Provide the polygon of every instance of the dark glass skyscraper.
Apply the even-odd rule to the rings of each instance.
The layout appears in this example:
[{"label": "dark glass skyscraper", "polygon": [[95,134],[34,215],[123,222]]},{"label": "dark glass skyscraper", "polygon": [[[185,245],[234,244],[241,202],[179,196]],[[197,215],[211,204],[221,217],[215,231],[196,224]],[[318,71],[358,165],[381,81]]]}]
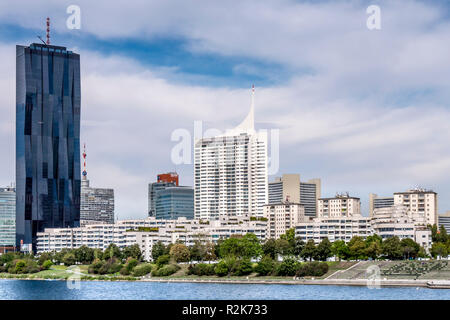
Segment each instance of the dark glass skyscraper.
[{"label": "dark glass skyscraper", "polygon": [[32,245],[33,252],[36,248],[36,233],[46,228],[57,227],[72,227],[79,226],[80,212],[80,56],[63,47],[33,43],[29,47],[16,45],[16,204],[16,245]]}]

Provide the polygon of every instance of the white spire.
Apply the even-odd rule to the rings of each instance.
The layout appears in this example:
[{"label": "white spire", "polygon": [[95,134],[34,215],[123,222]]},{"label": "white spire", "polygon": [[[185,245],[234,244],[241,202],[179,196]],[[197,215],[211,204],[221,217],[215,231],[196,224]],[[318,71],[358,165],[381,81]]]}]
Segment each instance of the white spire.
[{"label": "white spire", "polygon": [[236,127],[228,132],[227,131],[227,135],[231,135],[243,133],[254,133],[255,129],[254,124],[254,101],[255,89],[253,84],[252,86],[251,105],[250,110],[248,114],[244,120]]}]

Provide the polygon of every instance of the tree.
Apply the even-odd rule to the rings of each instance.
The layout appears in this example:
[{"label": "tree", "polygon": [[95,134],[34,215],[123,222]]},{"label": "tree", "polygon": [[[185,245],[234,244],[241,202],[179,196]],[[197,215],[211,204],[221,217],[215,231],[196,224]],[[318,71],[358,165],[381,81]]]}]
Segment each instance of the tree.
[{"label": "tree", "polygon": [[434,242],[431,249],[431,254],[433,258],[442,257],[447,257],[448,255],[448,253],[447,248],[445,244],[440,242]]},{"label": "tree", "polygon": [[170,255],[172,259],[176,262],[188,262],[190,258],[190,252],[186,245],[178,243],[176,243],[171,247],[170,251]]},{"label": "tree", "polygon": [[263,251],[260,243],[258,239],[254,234],[249,233],[242,237],[231,237],[223,241],[220,245],[219,253],[222,258],[230,257],[243,258],[256,258],[260,256]]},{"label": "tree", "polygon": [[278,267],[277,271],[277,275],[282,276],[292,276],[296,275],[297,270],[300,266],[299,262],[292,258],[287,258],[282,261]]},{"label": "tree", "polygon": [[206,245],[204,245],[201,241],[197,240],[196,240],[193,245],[189,248],[190,250],[190,257],[191,261],[202,261],[205,259],[206,251]]},{"label": "tree", "polygon": [[296,237],[294,240],[294,242],[293,255],[299,257],[305,245],[305,243],[300,237]]},{"label": "tree", "polygon": [[400,242],[404,259],[415,258],[416,258],[418,254],[420,249],[420,245],[410,238],[405,238],[400,241]]},{"label": "tree", "polygon": [[396,235],[395,237],[391,237],[383,241],[382,246],[382,252],[388,259],[395,260],[401,259],[403,255],[403,253],[399,238]]},{"label": "tree", "polygon": [[247,233],[242,239],[242,246],[245,248],[243,257],[246,258],[257,258],[261,256],[262,254],[262,248],[259,240],[255,234],[251,233]]},{"label": "tree", "polygon": [[269,239],[268,238],[262,246],[263,254],[265,256],[269,256],[273,259],[276,259],[277,252],[276,245],[276,240],[272,238]]},{"label": "tree", "polygon": [[73,265],[76,263],[76,258],[74,254],[75,253],[69,252],[64,255],[63,260],[64,265],[68,266]]},{"label": "tree", "polygon": [[349,254],[349,250],[347,244],[342,240],[337,240],[333,242],[331,249],[333,255],[337,257],[338,257],[339,260],[343,259],[344,260],[348,258]]},{"label": "tree", "polygon": [[436,224],[432,224],[434,225],[428,225],[428,229],[430,229],[432,234],[432,242],[438,242],[438,229]]},{"label": "tree", "polygon": [[91,264],[92,262],[95,258],[93,249],[84,245],[74,250],[73,251],[76,261],[83,264]]},{"label": "tree", "polygon": [[356,259],[354,260],[362,259],[366,259],[366,253],[365,255],[366,245],[362,237],[356,236],[354,236],[348,243],[347,245],[349,249],[349,255],[351,259]]},{"label": "tree", "polygon": [[290,244],[286,239],[280,239],[282,238],[278,239],[275,242],[276,253],[279,254],[284,257],[287,256],[292,255],[292,248]]},{"label": "tree", "polygon": [[162,267],[164,265],[168,264],[170,261],[170,256],[165,254],[160,256],[156,259],[155,263],[157,264],[158,268]]},{"label": "tree", "polygon": [[317,260],[322,261],[326,261],[332,254],[331,250],[331,246],[332,246],[328,238],[324,238],[317,246],[315,252],[314,259]]},{"label": "tree", "polygon": [[446,243],[449,238],[447,234],[447,232],[444,226],[442,225],[440,225],[439,231],[437,233],[436,237],[436,241],[439,242]]},{"label": "tree", "polygon": [[371,243],[370,241],[368,245],[366,241],[366,244],[365,255],[370,258],[374,260],[375,260],[381,255],[382,251],[381,244],[377,241],[372,241]]},{"label": "tree", "polygon": [[152,257],[153,261],[155,261],[161,256],[166,254],[166,248],[164,244],[160,241],[159,241],[155,243],[152,248]]},{"label": "tree", "polygon": [[257,272],[259,276],[265,276],[270,274],[274,271],[275,263],[271,256],[267,255],[266,255],[262,257],[262,258],[259,262],[255,268],[255,272]]},{"label": "tree", "polygon": [[204,257],[206,261],[213,261],[217,259],[216,253],[215,246],[213,242],[207,242],[205,246],[205,253]]},{"label": "tree", "polygon": [[124,259],[133,258],[139,261],[140,261],[142,257],[142,253],[140,248],[138,244],[133,244],[133,245],[125,247],[122,252],[122,256]]},{"label": "tree", "polygon": [[316,253],[316,247],[314,242],[315,241],[311,239],[309,240],[308,240],[302,251],[300,255],[304,260],[309,259],[310,262],[315,255]]},{"label": "tree", "polygon": [[120,249],[121,248],[118,248],[116,244],[112,243],[105,249],[105,250],[103,253],[103,260],[107,260],[109,259],[116,258],[120,260],[122,255]]}]

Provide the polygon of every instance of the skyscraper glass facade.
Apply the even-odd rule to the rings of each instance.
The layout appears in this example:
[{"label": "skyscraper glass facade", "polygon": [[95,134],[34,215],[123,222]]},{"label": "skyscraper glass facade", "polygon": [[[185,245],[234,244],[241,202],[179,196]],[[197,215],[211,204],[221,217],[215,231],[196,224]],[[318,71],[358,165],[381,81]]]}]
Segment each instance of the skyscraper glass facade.
[{"label": "skyscraper glass facade", "polygon": [[156,219],[176,219],[180,217],[185,217],[188,219],[194,219],[194,192],[193,188],[189,187],[179,187],[170,187],[163,189],[157,191],[155,198],[155,215]]},{"label": "skyscraper glass facade", "polygon": [[14,188],[0,188],[0,247],[10,247],[15,246],[16,242],[15,243],[16,233],[15,227],[16,213],[16,194]]},{"label": "skyscraper glass facade", "polygon": [[16,189],[17,195],[16,218],[16,244],[32,244],[35,251],[36,233],[50,227],[73,227],[79,225],[80,215],[80,66],[80,56],[63,47],[40,44],[32,44],[28,46],[16,46]]}]

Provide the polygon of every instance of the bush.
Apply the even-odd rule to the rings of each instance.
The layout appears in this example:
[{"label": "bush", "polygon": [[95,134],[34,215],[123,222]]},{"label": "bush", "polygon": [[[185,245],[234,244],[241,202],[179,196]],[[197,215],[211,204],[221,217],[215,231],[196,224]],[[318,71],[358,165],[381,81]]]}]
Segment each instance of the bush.
[{"label": "bush", "polygon": [[253,270],[251,261],[249,260],[251,259],[243,259],[238,261],[236,269],[233,274],[237,276],[241,276],[250,274]]},{"label": "bush", "polygon": [[280,264],[277,269],[277,275],[282,276],[292,276],[296,275],[297,270],[299,266],[299,262],[294,259],[290,258],[286,258]]},{"label": "bush", "polygon": [[327,263],[325,262],[320,262],[316,261],[312,262],[301,264],[296,273],[296,276],[300,277],[311,276],[315,276],[319,277],[322,276],[327,273],[329,268]]},{"label": "bush", "polygon": [[226,262],[222,260],[218,263],[217,263],[214,269],[215,272],[217,276],[221,276],[219,277],[225,276],[229,274],[229,268]]},{"label": "bush", "polygon": [[179,266],[175,264],[169,264],[171,265],[166,265],[159,269],[153,270],[152,272],[152,276],[168,276],[173,274],[180,270],[180,266]]},{"label": "bush", "polygon": [[113,274],[118,272],[121,270],[122,266],[121,264],[117,262],[116,258],[113,258],[109,259],[101,266],[99,270],[99,274]]},{"label": "bush", "polygon": [[200,264],[190,265],[188,268],[187,274],[190,275],[204,276],[208,276],[215,275],[215,264],[214,264],[198,263]]},{"label": "bush", "polygon": [[52,261],[48,260],[47,260],[43,262],[42,266],[42,270],[46,270],[51,269],[49,268],[53,265]]},{"label": "bush", "polygon": [[139,263],[138,260],[137,260],[133,258],[128,258],[126,264],[121,268],[120,273],[123,275],[130,275],[133,270],[138,264]]},{"label": "bush", "polygon": [[255,268],[255,272],[257,272],[259,276],[265,276],[273,273],[275,268],[275,261],[269,256],[264,256],[260,261]]},{"label": "bush", "polygon": [[133,271],[133,276],[138,277],[140,277],[148,274],[152,272],[153,266],[152,264],[144,263],[135,267]]},{"label": "bush", "polygon": [[76,258],[74,254],[72,253],[66,253],[63,257],[62,262],[67,266],[74,265],[76,262]]},{"label": "bush", "polygon": [[88,273],[94,274],[98,274],[100,273],[100,269],[103,267],[104,263],[104,262],[98,259],[95,259],[91,265],[90,265],[88,269]]},{"label": "bush", "polygon": [[163,266],[168,264],[170,260],[170,256],[168,255],[162,255],[157,258],[156,263],[159,269],[160,268]]}]

